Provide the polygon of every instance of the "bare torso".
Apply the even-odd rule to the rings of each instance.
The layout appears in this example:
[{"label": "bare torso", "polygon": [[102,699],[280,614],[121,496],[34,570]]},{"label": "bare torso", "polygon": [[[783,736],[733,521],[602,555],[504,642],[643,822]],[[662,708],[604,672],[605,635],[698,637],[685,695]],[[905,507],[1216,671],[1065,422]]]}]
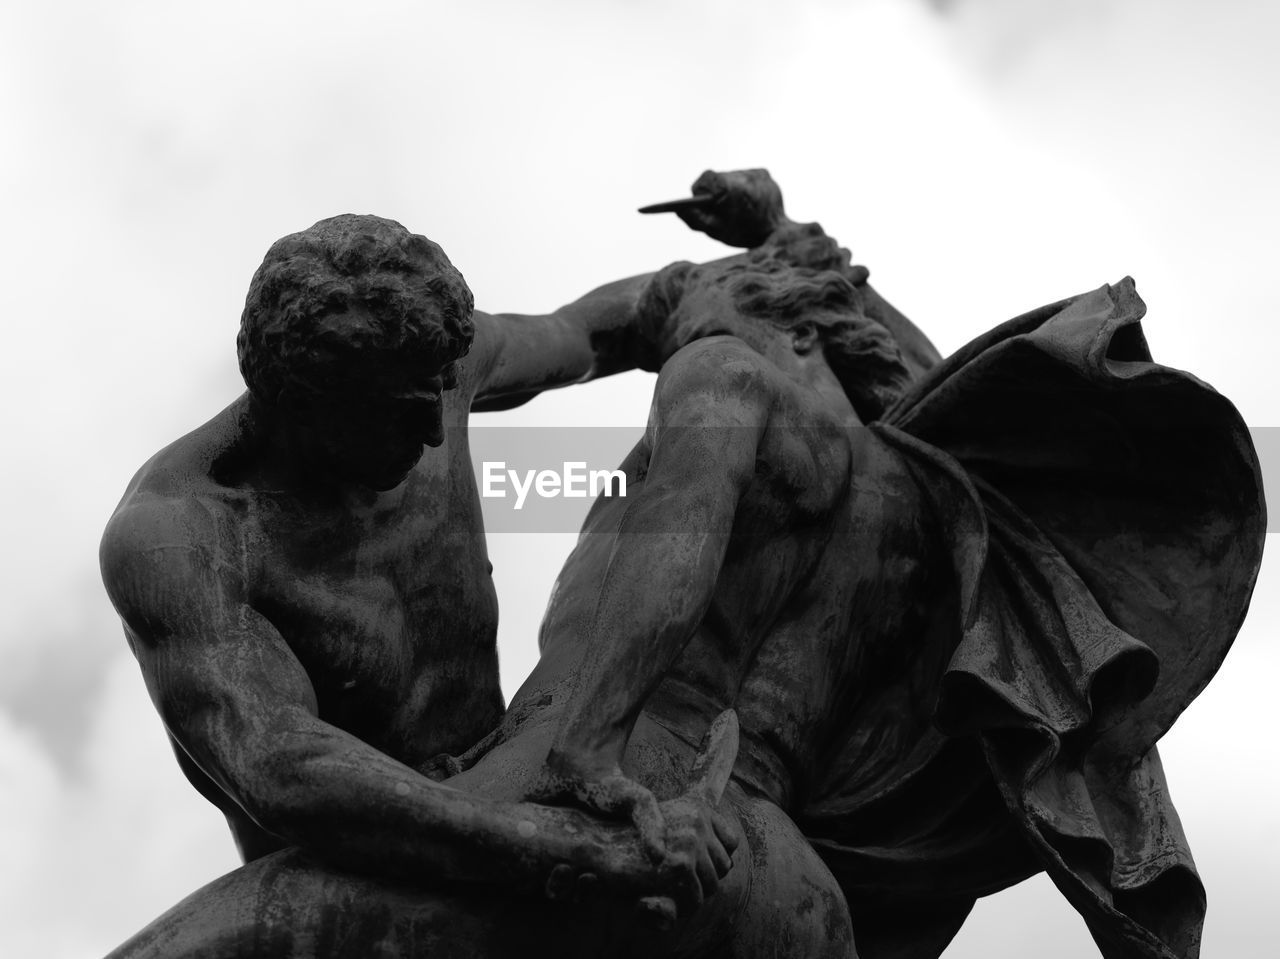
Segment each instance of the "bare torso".
[{"label": "bare torso", "polygon": [[[155,456],[139,473],[119,509],[160,499],[187,506],[197,501],[210,523],[202,546],[209,569],[239,582],[250,606],[273,625],[304,669],[316,696],[317,716],[411,767],[421,769],[436,754],[460,752],[494,727],[503,715],[496,652],[497,606],[467,442],[465,390],[446,393],[444,445],[427,453],[400,488],[362,498],[301,499],[293,493],[257,488],[245,480],[237,424],[245,409],[243,399]],[[259,827],[175,744],[180,765],[195,787],[225,813],[243,855],[250,860],[285,844]]]}]

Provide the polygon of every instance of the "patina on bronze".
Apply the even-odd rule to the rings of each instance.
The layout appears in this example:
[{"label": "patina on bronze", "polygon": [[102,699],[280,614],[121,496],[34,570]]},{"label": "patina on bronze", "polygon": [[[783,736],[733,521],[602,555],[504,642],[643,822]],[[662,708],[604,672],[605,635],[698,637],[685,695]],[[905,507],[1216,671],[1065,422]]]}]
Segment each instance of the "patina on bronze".
[{"label": "patina on bronze", "polygon": [[[1260,558],[1265,521],[1256,458],[1235,409],[1196,379],[1152,363],[1139,327],[1143,307],[1129,280],[1031,312],[991,331],[945,361],[817,225],[790,222],[765,170],[700,176],[694,202],[669,206],[691,226],[749,252],[701,266],[685,263],[603,288],[548,318],[475,317],[475,348],[466,351],[469,298],[433,244],[394,232],[408,266],[378,245],[385,227],[340,217],[274,247],[252,288],[241,348],[275,357],[239,403],[153,459],[136,478],[103,540],[104,576],[189,778],[226,813],[248,864],[195,893],[118,950],[118,956],[606,955],[938,957],[978,897],[1045,869],[1087,921],[1106,959],[1196,956],[1204,896],[1165,788],[1154,743],[1216,669],[1243,617]],[[659,370],[647,435],[624,462],[629,497],[598,500],[547,608],[538,666],[502,716],[493,647],[494,605],[465,442],[466,411],[635,364]],[[309,298],[322,304],[296,344],[276,335],[283,314]],[[311,256],[325,265],[272,277],[273,264]]]}]

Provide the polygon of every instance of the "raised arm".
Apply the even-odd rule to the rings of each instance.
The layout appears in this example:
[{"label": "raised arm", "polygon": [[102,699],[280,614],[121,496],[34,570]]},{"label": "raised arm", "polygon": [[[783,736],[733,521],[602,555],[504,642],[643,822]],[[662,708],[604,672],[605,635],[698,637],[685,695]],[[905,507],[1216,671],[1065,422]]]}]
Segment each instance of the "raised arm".
[{"label": "raised arm", "polygon": [[669,362],[656,389],[649,439],[651,450],[645,479],[627,506],[593,615],[584,628],[586,653],[574,695],[556,737],[549,763],[553,773],[582,782],[598,782],[618,775],[623,751],[643,705],[692,637],[710,607],[741,497],[753,477],[759,442],[768,418],[769,391],[759,387],[760,370],[741,343],[704,341]]},{"label": "raised arm", "polygon": [[[636,327],[636,306],[652,274],[644,274],[602,286],[548,315],[475,313],[476,337],[470,358],[475,386],[470,408],[475,412],[500,410],[520,405],[547,389],[583,382],[636,367],[642,352]],[[693,183],[691,198],[645,207],[642,212],[676,212],[688,226],[730,246],[751,249],[773,244],[788,247],[787,258],[798,265],[821,269],[839,269],[862,290],[869,316],[885,325],[897,341],[914,377],[939,362],[940,354],[922,331],[867,283],[868,270],[849,264],[849,252],[840,248],[815,224],[798,224],[785,214],[780,188],[765,169],[727,172],[706,171]]]},{"label": "raised arm", "polygon": [[262,828],[343,868],[419,880],[492,881],[540,886],[557,863],[571,863],[631,892],[652,888],[654,869],[633,834],[569,810],[489,801],[433,781],[317,716],[317,697],[304,669],[273,625],[247,602],[239,574],[214,551],[213,521],[199,505],[157,500],[126,508],[114,518],[104,538],[101,558],[108,592],[121,615],[151,696],[172,736],[197,765]]},{"label": "raised arm", "polygon": [[635,308],[651,274],[611,282],[548,315],[496,314],[475,313],[476,336],[473,350],[476,388],[470,409],[478,413],[518,406],[544,390],[586,381],[636,367],[634,340]]},{"label": "raised arm", "polygon": [[757,249],[771,246],[785,251],[783,258],[797,266],[839,270],[861,291],[866,314],[887,328],[893,336],[914,379],[941,361],[941,354],[923,332],[867,282],[869,271],[863,266],[851,264],[849,251],[842,248],[815,223],[801,223],[791,220],[785,212],[781,189],[765,169],[724,172],[704,171],[692,185],[690,197],[642,208],[643,213],[675,212],[687,226],[731,246]]},{"label": "raised arm", "polygon": [[[582,382],[635,368],[643,349],[636,328],[636,308],[652,273],[611,282],[548,315],[498,314],[475,313],[476,336],[470,357],[475,386],[470,408],[474,413],[506,409],[522,404],[544,390]],[[786,221],[781,211],[781,194],[765,170],[716,175],[708,171],[697,180],[694,190],[709,197],[713,191],[717,206],[680,213],[687,224],[733,246],[753,246]],[[762,190],[769,195],[765,201],[756,202]],[[756,229],[756,221],[768,221],[762,229]],[[750,221],[744,229],[735,228]]]}]

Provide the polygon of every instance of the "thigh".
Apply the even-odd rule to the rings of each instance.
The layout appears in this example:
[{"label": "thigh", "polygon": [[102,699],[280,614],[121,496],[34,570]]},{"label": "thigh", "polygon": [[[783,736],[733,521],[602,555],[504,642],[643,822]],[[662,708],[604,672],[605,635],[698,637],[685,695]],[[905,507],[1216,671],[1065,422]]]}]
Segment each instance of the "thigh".
[{"label": "thigh", "polygon": [[[619,943],[607,953],[615,956],[756,959],[761,956],[797,959],[856,959],[848,907],[835,879],[793,822],[775,803],[749,798],[736,782],[729,785],[721,811],[739,820],[741,843],[734,857],[735,864],[716,892],[692,917],[678,922],[667,934],[654,934],[631,914],[619,913],[609,924]],[[519,799],[541,769],[557,724],[544,718],[526,724],[518,735],[498,745],[466,774],[450,780],[450,784],[499,799]],[[694,759],[694,748],[643,714],[632,734],[623,768],[664,799],[684,791]]]},{"label": "thigh", "polygon": [[749,884],[737,923],[732,926],[726,959],[751,959],[762,955],[787,959],[857,959],[847,902],[833,876],[792,821],[778,806],[764,800],[743,800],[737,803],[750,859],[737,865],[749,868]]},{"label": "thigh", "polygon": [[367,959],[507,959],[526,959],[531,954],[557,955],[575,959],[592,959],[610,948],[609,924],[601,916],[567,905],[509,895],[492,888],[473,887],[460,894],[446,894],[407,884],[347,873],[321,865],[293,848],[259,859],[224,876],[192,894],[113,952],[107,959]]},{"label": "thigh", "polygon": [[740,844],[733,857],[734,865],[716,893],[690,919],[678,923],[668,936],[652,944],[658,948],[626,955],[667,956],[678,959],[857,959],[848,907],[837,882],[789,817],[775,803],[747,797],[735,782],[730,784],[722,810],[734,814],[740,826]]}]

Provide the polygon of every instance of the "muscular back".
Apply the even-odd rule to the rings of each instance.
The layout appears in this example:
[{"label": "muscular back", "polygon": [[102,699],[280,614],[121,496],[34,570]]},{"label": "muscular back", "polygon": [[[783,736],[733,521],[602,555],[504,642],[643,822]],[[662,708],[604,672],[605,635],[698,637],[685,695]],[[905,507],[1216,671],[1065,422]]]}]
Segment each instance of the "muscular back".
[{"label": "muscular back", "polygon": [[[710,430],[754,444],[742,488],[717,494],[732,498],[726,545],[689,638],[644,704],[645,715],[694,744],[715,713],[732,704],[739,712],[743,733],[737,776],[784,807],[795,789],[803,787],[869,650],[877,650],[916,613],[899,600],[912,580],[926,573],[916,485],[894,456],[841,405],[786,376],[749,347],[733,339],[712,336],[683,349],[667,363],[658,383],[649,431],[625,461],[628,497],[598,500],[558,583],[542,629],[543,661],[512,703],[513,719],[556,705],[570,695],[591,645],[624,642],[614,634],[593,632],[591,625],[610,567],[622,552],[652,549],[653,533],[637,532],[630,516],[647,499],[660,500],[669,517],[680,517],[682,497],[696,497],[698,482],[713,484],[723,462],[686,463],[680,487],[654,477],[664,470],[662,446],[686,399],[702,413],[691,430]],[[635,608],[662,620],[666,598],[654,575],[634,584]],[[653,555],[651,569],[671,557]]]}]

